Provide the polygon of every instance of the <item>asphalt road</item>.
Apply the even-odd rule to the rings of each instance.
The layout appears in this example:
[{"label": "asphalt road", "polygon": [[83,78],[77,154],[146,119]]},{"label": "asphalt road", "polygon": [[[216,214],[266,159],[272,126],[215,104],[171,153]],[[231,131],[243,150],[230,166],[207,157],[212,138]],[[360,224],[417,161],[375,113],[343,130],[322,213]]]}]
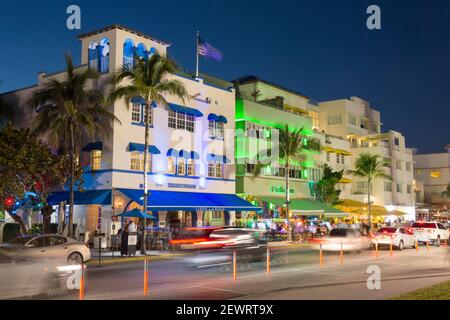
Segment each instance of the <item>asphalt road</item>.
[{"label": "asphalt road", "polygon": [[[87,273],[85,299],[107,299],[196,300],[225,300],[229,299],[254,300],[277,300],[293,299],[298,300],[321,299],[346,300],[344,299],[371,300],[388,299],[407,292],[450,280],[450,250],[445,247],[436,248],[432,247],[428,248],[421,246],[418,254],[413,248],[402,251],[394,251],[392,258],[388,250],[381,250],[377,259],[374,251],[365,251],[358,253],[345,253],[344,264],[340,263],[339,255],[334,253],[325,253],[322,267],[319,266],[319,253],[304,247],[292,248],[278,256],[273,254],[272,260],[277,259],[278,264],[271,266],[270,276],[266,276],[265,257],[262,262],[251,265],[238,263],[237,281],[233,280],[231,265],[225,265],[209,268],[192,268],[187,261],[190,257],[181,257],[170,260],[151,263],[149,267],[149,291],[146,297],[143,293],[143,273],[144,267],[142,261],[123,263],[99,267],[89,266]],[[376,266],[380,269],[381,289],[368,289],[367,282],[370,275],[366,272],[369,266]],[[67,293],[48,296],[32,297],[36,299],[78,299],[78,291],[72,291]],[[203,257],[216,257],[211,255]]]}]

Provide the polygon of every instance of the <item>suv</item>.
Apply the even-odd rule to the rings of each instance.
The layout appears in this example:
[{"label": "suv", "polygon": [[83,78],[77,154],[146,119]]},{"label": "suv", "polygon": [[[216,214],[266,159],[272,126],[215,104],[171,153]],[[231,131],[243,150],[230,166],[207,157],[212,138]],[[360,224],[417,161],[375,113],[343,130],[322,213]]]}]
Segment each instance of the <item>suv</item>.
[{"label": "suv", "polygon": [[449,232],[445,226],[441,223],[435,222],[416,222],[411,226],[418,242],[423,243],[429,242],[435,244],[436,246],[440,246],[442,240],[448,240],[449,236]]}]

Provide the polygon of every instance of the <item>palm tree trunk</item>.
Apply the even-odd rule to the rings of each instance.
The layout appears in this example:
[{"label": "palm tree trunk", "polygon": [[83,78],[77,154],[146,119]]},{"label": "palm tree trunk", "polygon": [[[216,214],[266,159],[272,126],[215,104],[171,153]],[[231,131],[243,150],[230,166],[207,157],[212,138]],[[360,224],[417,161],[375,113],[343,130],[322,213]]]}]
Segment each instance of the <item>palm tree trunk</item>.
[{"label": "palm tree trunk", "polygon": [[291,229],[290,222],[289,203],[290,202],[289,183],[289,176],[290,166],[288,162],[288,160],[286,160],[287,162],[285,175],[286,185],[285,195],[286,203],[286,207],[287,231],[287,239],[288,241],[292,241]]},{"label": "palm tree trunk", "polygon": [[[143,212],[147,214],[148,192],[148,185],[147,172],[148,170],[147,165],[147,161],[149,154],[148,155],[149,135],[149,108],[152,107],[148,104],[145,104],[145,138],[144,161],[144,178],[143,176],[144,182],[144,191],[143,208]],[[142,219],[141,218],[142,236],[141,247],[141,251],[142,255],[146,255],[146,218]]]},{"label": "palm tree trunk", "polygon": [[372,180],[368,179],[368,217],[369,233],[371,230],[372,226],[371,211],[372,207],[371,198],[371,181]]},{"label": "palm tree trunk", "polygon": [[74,134],[74,130],[73,123],[71,123],[70,126],[70,161],[71,165],[70,170],[70,191],[69,210],[68,233],[68,237],[73,237],[73,223],[74,201],[74,191],[75,169],[75,149]]}]

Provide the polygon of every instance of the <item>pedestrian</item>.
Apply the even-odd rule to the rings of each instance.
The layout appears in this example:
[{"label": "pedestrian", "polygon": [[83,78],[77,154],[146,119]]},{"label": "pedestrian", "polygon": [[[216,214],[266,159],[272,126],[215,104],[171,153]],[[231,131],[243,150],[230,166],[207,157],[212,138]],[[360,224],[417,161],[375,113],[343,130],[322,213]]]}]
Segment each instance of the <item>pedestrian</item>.
[{"label": "pedestrian", "polygon": [[129,228],[130,222],[128,222],[125,226],[123,231],[121,235],[121,256],[129,254],[128,253],[128,240]]}]

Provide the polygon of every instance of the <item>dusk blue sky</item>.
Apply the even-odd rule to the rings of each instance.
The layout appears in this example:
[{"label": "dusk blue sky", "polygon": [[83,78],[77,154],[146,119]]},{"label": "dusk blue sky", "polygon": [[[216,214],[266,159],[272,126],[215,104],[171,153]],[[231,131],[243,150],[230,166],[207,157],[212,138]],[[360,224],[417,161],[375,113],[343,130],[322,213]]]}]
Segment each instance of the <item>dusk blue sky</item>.
[{"label": "dusk blue sky", "polygon": [[[224,53],[224,59],[221,63],[201,59],[201,71],[229,80],[246,75],[253,75],[301,92],[317,101],[355,96],[369,100],[374,108],[381,112],[384,131],[391,129],[402,132],[406,136],[408,146],[418,148],[420,153],[431,152],[443,152],[443,147],[450,142],[450,0],[408,0],[369,1],[361,0],[271,1],[230,0],[224,1],[207,0],[147,1],[122,1],[114,6],[108,6],[109,1],[2,1],[0,8],[0,93],[35,84],[38,71],[55,72],[64,68],[64,53],[71,52],[76,62],[80,62],[81,48],[77,35],[116,23],[124,25],[172,43],[169,54],[189,72],[195,69],[195,31],[200,30],[202,37]],[[366,27],[366,9],[371,4],[380,5],[382,12],[382,31],[369,31]],[[66,7],[72,4],[80,5],[82,12],[82,29],[71,31],[66,28]]]}]

